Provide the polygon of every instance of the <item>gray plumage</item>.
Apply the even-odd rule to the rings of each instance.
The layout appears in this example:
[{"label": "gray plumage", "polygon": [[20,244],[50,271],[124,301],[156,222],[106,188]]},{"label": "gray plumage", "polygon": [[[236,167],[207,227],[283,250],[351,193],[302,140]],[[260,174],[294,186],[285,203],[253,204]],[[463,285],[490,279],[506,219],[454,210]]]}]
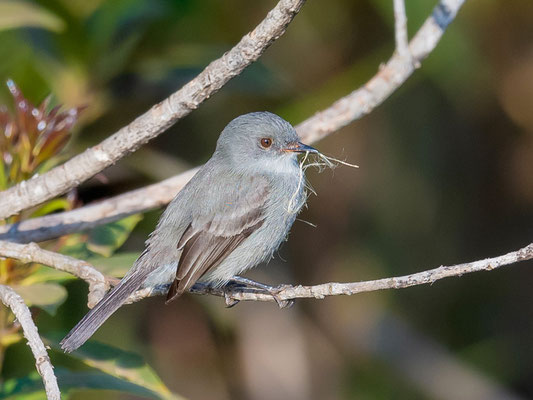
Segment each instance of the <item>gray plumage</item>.
[{"label": "gray plumage", "polygon": [[301,144],[293,127],[287,122],[276,115],[266,112],[257,112],[240,116],[229,123],[220,135],[214,154],[172,201],[162,215],[156,228],[147,241],[145,250],[117,286],[110,291],[69,333],[61,343],[62,349],[69,353],[83,344],[127,299],[136,289],[172,283],[167,298],[168,302],[181,295],[199,280],[217,286],[226,284],[231,278],[264,261],[268,260],[286,237],[298,213],[305,202],[304,180],[298,164],[297,154],[306,151],[317,152],[313,148]]}]

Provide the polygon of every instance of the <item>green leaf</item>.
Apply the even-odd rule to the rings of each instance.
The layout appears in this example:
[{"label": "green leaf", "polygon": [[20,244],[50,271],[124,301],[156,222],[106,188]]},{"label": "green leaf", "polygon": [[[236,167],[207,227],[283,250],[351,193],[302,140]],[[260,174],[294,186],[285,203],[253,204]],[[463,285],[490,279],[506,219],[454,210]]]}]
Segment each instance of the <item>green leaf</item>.
[{"label": "green leaf", "polygon": [[[118,379],[122,379],[156,393],[160,399],[180,399],[182,398],[172,393],[161,380],[154,370],[146,363],[140,355],[122,350],[105,344],[93,341],[89,341],[80,348],[69,355],[88,366],[99,370]],[[52,335],[47,335],[47,340],[52,348],[61,351],[59,344],[60,336]]]},{"label": "green leaf", "polygon": [[142,219],[142,215],[136,214],[112,223],[95,228],[88,234],[72,234],[67,237],[64,245],[60,251],[63,254],[73,257],[91,261],[95,258],[108,257],[112,255],[127,239],[138,222]]},{"label": "green leaf", "polygon": [[66,236],[65,241],[63,245],[60,250],[60,253],[76,258],[81,259],[87,260],[94,256],[94,253],[88,250],[87,245],[87,234],[75,233]]},{"label": "green leaf", "polygon": [[[90,254],[85,254],[85,258],[89,259],[92,265],[98,270],[107,276],[122,278],[131,267],[140,254],[136,252],[128,252],[116,254],[108,258],[102,257],[94,257]],[[66,281],[77,279],[74,275],[42,265],[37,265],[32,273],[19,282],[21,286],[34,285],[38,283],[62,283]],[[71,246],[69,253],[70,256],[75,253]],[[81,242],[79,246],[84,246]]]},{"label": "green leaf", "polygon": [[123,219],[122,220],[98,227],[92,230],[89,236],[89,240],[86,247],[92,252],[107,257],[111,256],[115,250],[119,248],[126,240],[138,222],[142,219],[142,215],[136,214]]},{"label": "green leaf", "polygon": [[33,214],[32,212],[31,218],[34,218],[49,214],[56,211],[69,209],[70,203],[65,198],[60,198],[50,201],[37,209]]},{"label": "green leaf", "polygon": [[[149,389],[98,371],[88,371],[78,372],[70,371],[60,368],[56,368],[55,370],[61,392],[63,396],[70,394],[75,391],[79,391],[89,389],[114,390],[129,393],[133,395],[153,399],[165,399],[165,398]],[[43,388],[42,378],[35,371],[25,377],[6,381],[0,391],[0,398],[7,400],[40,400],[46,398]]]},{"label": "green leaf", "polygon": [[45,266],[41,265],[38,265],[33,272],[22,280],[20,284],[25,286],[45,282],[49,283],[54,282],[63,282],[69,280],[77,279],[74,275]]},{"label": "green leaf", "polygon": [[67,297],[66,289],[62,286],[54,283],[37,283],[30,285],[24,285],[13,286],[13,288],[25,301],[30,306],[36,306],[43,309],[53,316],[60,305],[64,302]]},{"label": "green leaf", "polygon": [[22,333],[18,332],[13,332],[15,333],[11,333],[3,334],[0,338],[0,346],[4,347],[5,348],[11,345],[19,342],[23,337]]},{"label": "green leaf", "polygon": [[125,253],[120,253],[116,254],[111,257],[107,258],[101,257],[91,259],[91,263],[101,272],[106,276],[119,277],[123,277],[125,274],[131,267],[138,257],[140,253],[136,252],[127,252]]},{"label": "green leaf", "polygon": [[7,178],[4,165],[3,160],[0,160],[0,190],[4,190],[7,189]]},{"label": "green leaf", "polygon": [[0,30],[4,30],[25,27],[38,27],[54,31],[60,31],[64,29],[65,25],[63,21],[58,17],[45,9],[34,4],[17,0],[16,1],[6,0],[0,0]]}]

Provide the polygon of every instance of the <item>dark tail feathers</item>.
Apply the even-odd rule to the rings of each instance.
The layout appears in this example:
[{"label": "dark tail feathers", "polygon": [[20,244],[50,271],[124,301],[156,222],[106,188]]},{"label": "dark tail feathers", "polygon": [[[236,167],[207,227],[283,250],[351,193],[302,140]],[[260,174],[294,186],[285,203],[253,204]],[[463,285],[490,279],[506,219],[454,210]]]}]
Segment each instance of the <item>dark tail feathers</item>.
[{"label": "dark tail feathers", "polygon": [[65,337],[60,343],[62,349],[66,352],[71,352],[75,350],[85,343],[106,320],[120,307],[135,290],[137,290],[146,277],[148,271],[138,271],[126,277],[113,289],[91,310],[84,316],[81,320]]}]

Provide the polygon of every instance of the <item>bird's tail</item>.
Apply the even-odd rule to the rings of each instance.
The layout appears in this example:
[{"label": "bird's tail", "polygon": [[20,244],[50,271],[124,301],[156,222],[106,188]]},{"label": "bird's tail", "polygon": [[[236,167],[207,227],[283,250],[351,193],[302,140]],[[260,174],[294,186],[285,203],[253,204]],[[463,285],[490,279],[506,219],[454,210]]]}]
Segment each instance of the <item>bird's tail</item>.
[{"label": "bird's tail", "polygon": [[84,316],[81,320],[63,339],[60,343],[62,349],[66,352],[71,352],[75,350],[85,343],[104,322],[124,303],[133,292],[139,288],[149,271],[137,270],[130,275],[124,277],[117,286],[110,291],[97,305]]}]

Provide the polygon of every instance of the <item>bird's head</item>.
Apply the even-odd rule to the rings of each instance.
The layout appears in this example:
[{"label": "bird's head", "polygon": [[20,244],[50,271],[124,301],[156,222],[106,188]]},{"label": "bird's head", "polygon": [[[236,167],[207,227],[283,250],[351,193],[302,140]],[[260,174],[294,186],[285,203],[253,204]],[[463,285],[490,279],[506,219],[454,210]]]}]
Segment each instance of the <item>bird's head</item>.
[{"label": "bird's head", "polygon": [[254,112],[237,117],[228,124],[222,132],[218,140],[215,155],[231,163],[235,168],[263,172],[292,172],[297,165],[297,155],[303,153],[318,153],[317,150],[300,142],[297,134],[292,125],[277,115],[267,112]]}]

